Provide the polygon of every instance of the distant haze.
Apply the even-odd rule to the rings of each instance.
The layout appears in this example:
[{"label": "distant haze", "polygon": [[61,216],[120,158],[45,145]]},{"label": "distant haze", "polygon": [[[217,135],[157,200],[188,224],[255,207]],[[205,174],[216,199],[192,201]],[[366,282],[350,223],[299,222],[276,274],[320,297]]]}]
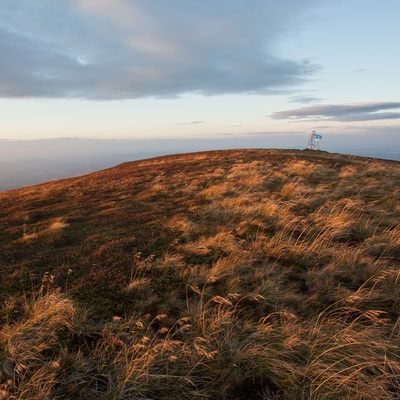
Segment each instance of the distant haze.
[{"label": "distant haze", "polygon": [[[302,149],[306,147],[308,139],[308,134],[272,134],[255,133],[240,137],[222,136],[217,139],[192,139],[128,140],[93,140],[82,138],[37,140],[25,141],[0,141],[0,190],[6,190],[62,178],[85,174],[129,161],[169,154],[221,149],[242,148],[285,148]],[[400,160],[400,136],[395,132],[387,132],[384,134],[368,133],[356,135],[331,134],[323,135],[320,145],[322,150],[396,160]]]}]

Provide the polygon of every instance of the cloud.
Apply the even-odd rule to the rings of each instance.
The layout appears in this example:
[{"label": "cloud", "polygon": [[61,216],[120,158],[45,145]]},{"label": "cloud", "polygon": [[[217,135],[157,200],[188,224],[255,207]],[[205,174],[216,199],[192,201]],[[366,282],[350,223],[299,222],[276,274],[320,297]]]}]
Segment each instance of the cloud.
[{"label": "cloud", "polygon": [[282,36],[297,28],[301,18],[317,0],[286,0],[278,2],[255,2],[251,0],[218,0],[211,2],[200,0],[183,1],[179,0],[75,0],[67,2],[55,2],[51,0],[37,0],[30,2],[22,0],[0,0],[0,97],[45,97],[103,99],[121,99],[151,96],[160,97],[172,97],[191,92],[207,95],[234,93],[276,93],[303,82],[319,68],[305,60],[296,60],[279,56],[275,50]]},{"label": "cloud", "polygon": [[320,102],[322,99],[318,97],[308,96],[295,96],[291,98],[290,97],[290,101],[296,103],[305,103]]},{"label": "cloud", "polygon": [[396,119],[400,118],[400,112],[395,112],[391,111],[387,112],[381,112],[388,110],[395,110],[400,109],[400,102],[377,102],[373,103],[357,103],[337,105],[318,105],[307,107],[283,111],[279,111],[272,114],[272,118],[277,119],[289,119],[293,120],[306,119],[328,120],[341,121],[368,121],[375,120]]},{"label": "cloud", "polygon": [[206,122],[201,120],[200,120],[197,120],[189,122],[185,122],[174,124],[177,125],[193,125],[202,124]]}]

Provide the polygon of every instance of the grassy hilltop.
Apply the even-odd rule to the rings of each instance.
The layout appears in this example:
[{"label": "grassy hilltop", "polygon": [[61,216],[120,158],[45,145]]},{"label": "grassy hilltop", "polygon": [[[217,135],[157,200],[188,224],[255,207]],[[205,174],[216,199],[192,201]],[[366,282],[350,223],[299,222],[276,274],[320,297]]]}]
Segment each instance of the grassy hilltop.
[{"label": "grassy hilltop", "polygon": [[396,162],[311,151],[279,150],[229,150],[167,156],[128,163],[88,175],[0,193],[0,399],[295,399],[399,399],[400,391],[400,163]]}]

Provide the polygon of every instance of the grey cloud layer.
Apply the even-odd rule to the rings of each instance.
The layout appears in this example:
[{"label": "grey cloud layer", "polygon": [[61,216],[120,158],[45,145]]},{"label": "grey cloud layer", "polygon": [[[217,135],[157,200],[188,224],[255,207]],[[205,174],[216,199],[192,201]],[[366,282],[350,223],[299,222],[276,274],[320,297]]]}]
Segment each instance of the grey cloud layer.
[{"label": "grey cloud layer", "polygon": [[284,0],[279,2],[244,0],[187,1],[175,0],[75,0],[68,2],[55,2],[51,0],[0,0],[0,97],[71,97],[101,99],[130,98],[149,96],[172,97],[188,92],[207,94],[255,92],[269,94],[303,82],[317,67],[303,60],[291,60],[277,56],[273,49],[282,33],[294,28],[298,19],[316,0]]},{"label": "grey cloud layer", "polygon": [[383,111],[400,109],[400,102],[377,102],[375,103],[362,103],[335,105],[320,105],[276,112],[271,116],[275,119],[320,119],[340,121],[365,121],[391,119],[396,119],[400,118],[400,112],[395,112],[391,111],[387,112],[380,112]]}]

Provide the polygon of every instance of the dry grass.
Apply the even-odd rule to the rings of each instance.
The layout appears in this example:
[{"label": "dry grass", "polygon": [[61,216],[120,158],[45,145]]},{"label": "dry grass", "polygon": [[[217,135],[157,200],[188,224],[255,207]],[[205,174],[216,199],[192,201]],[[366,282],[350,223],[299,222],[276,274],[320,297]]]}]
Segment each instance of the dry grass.
[{"label": "dry grass", "polygon": [[358,399],[398,399],[400,391],[400,171],[398,163],[313,152],[251,150],[202,153],[167,157],[137,162],[83,177],[0,194],[0,264],[5,280],[1,291],[0,370],[0,398],[9,399],[237,399],[311,400]]},{"label": "dry grass", "polygon": [[64,217],[58,217],[50,221],[46,221],[46,225],[39,223],[35,223],[31,226],[27,224],[23,225],[21,242],[29,242],[35,239],[41,238],[46,240],[52,240],[56,237],[69,225]]}]

